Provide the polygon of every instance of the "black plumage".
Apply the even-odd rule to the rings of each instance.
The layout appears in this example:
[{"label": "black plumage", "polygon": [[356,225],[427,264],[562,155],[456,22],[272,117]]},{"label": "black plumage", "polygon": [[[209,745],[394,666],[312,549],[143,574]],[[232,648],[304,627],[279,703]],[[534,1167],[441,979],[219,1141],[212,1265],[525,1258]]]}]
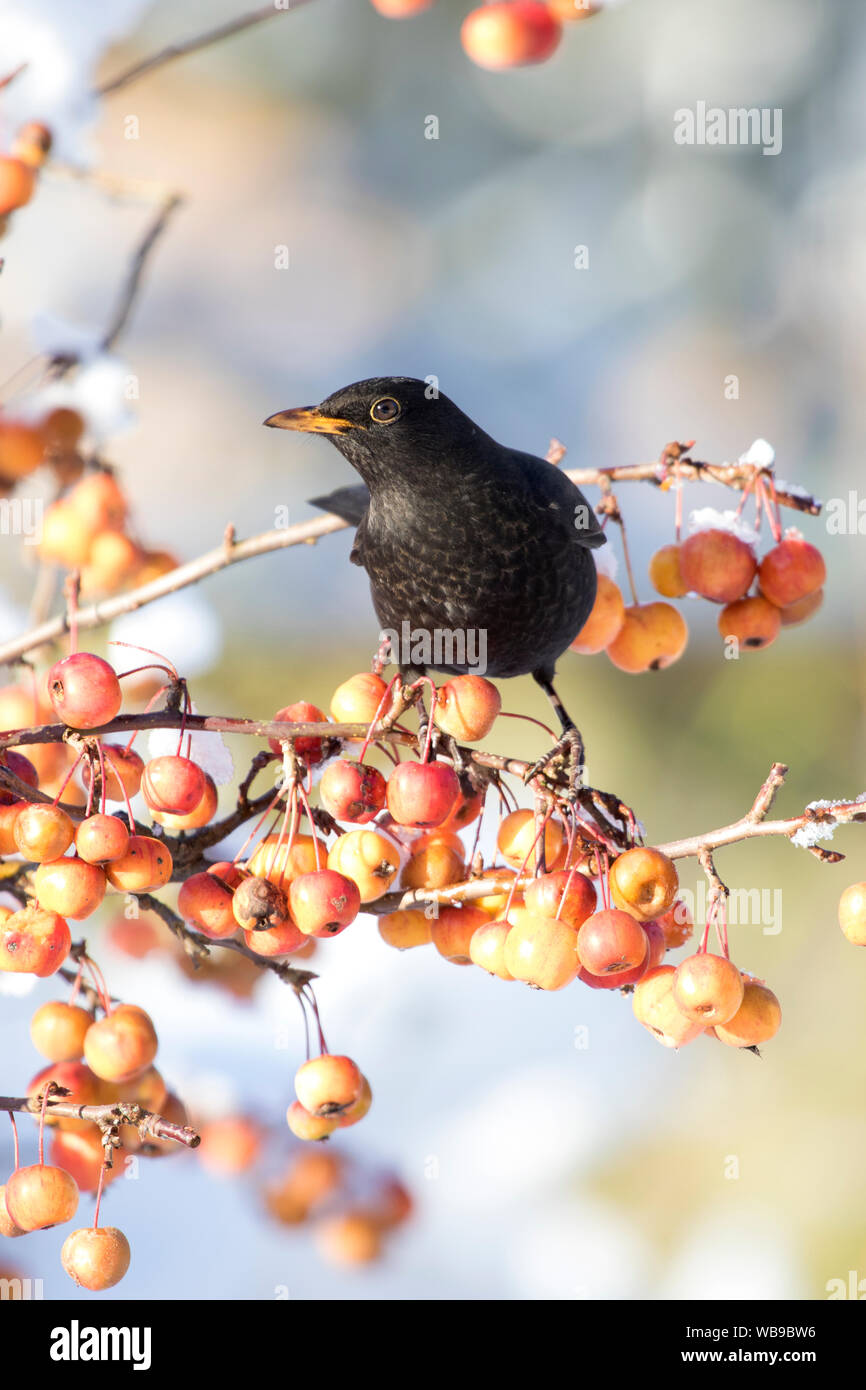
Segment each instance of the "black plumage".
[{"label": "black plumage", "polygon": [[383,630],[402,631],[485,633],[486,665],[457,661],[428,663],[447,674],[472,670],[496,678],[531,673],[552,698],[565,730],[574,728],[552,687],[555,664],[589,616],[596,594],[596,568],[590,551],[606,541],[593,510],[579,489],[556,467],[538,457],[499,445],[445,396],[416,379],[395,377],[365,380],[339,390],[316,407],[279,412],[264,422],[271,426],[326,434],[363,479],[364,486],[344,487],[314,503],[357,526],[351,559],[368,572],[374,607]]}]

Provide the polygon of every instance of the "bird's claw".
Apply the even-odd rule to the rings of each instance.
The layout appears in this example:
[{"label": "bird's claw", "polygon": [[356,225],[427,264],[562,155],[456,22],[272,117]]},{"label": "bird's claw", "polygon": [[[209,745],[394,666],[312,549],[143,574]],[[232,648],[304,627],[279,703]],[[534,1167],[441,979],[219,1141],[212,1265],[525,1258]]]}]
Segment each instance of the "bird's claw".
[{"label": "bird's claw", "polygon": [[566,774],[570,797],[576,797],[581,789],[585,766],[585,753],[583,741],[578,729],[574,728],[564,731],[553,747],[524,773],[523,782],[527,784],[549,769],[560,768]]}]

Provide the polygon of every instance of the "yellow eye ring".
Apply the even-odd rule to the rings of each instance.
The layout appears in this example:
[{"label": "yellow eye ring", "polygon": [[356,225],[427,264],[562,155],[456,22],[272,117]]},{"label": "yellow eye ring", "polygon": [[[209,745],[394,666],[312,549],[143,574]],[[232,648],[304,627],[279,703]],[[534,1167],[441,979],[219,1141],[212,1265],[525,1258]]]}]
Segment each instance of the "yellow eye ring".
[{"label": "yellow eye ring", "polygon": [[375,422],[383,424],[390,424],[400,416],[402,409],[399,402],[391,397],[383,397],[374,402],[370,410],[370,416]]}]

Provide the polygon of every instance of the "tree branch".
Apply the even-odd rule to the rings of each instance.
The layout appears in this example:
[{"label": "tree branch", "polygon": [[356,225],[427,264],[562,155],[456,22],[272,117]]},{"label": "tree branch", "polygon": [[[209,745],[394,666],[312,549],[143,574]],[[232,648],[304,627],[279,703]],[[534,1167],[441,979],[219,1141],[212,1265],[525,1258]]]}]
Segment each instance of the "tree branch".
[{"label": "tree branch", "polygon": [[[195,1129],[170,1122],[157,1113],[145,1110],[136,1103],[120,1101],[102,1105],[80,1105],[49,1096],[46,1102],[46,1113],[50,1112],[62,1117],[77,1118],[101,1125],[126,1124],[135,1126],[143,1139],[160,1139],[171,1140],[191,1149],[199,1146],[201,1139]],[[28,1113],[38,1118],[42,1109],[41,1097],[0,1097],[0,1112]]]}]

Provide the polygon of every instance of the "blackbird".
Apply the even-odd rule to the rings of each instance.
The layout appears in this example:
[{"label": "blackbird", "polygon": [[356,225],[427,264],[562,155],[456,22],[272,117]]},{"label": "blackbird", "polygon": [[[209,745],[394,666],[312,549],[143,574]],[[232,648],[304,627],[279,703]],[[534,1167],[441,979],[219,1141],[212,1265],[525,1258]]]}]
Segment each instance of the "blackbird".
[{"label": "blackbird", "polygon": [[333,393],[318,406],[280,411],[263,422],[270,427],[326,434],[363,479],[363,486],[344,487],[313,503],[358,527],[350,559],[368,572],[374,607],[382,628],[391,635],[392,657],[403,670],[424,674],[425,668],[506,678],[530,673],[548,695],[560,720],[563,736],[556,748],[571,748],[577,768],[583,767],[583,741],[552,685],[557,661],[586,621],[596,596],[596,567],[590,551],[606,542],[594,511],[578,488],[556,467],[538,457],[498,444],[444,395],[419,379],[395,377],[363,380]]}]

